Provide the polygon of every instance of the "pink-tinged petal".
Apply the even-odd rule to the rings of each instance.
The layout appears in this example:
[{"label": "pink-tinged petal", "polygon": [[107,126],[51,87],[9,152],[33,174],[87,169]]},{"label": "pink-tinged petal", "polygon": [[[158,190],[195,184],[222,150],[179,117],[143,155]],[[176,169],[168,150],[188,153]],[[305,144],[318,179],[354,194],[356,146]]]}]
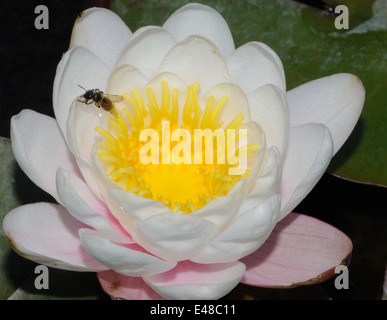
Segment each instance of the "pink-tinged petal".
[{"label": "pink-tinged petal", "polygon": [[268,147],[275,146],[283,153],[286,147],[288,141],[287,139],[289,127],[289,112],[285,95],[277,86],[269,84],[261,87],[250,93],[248,96],[250,107],[251,119],[259,124],[265,133],[266,141]]},{"label": "pink-tinged petal", "polygon": [[83,246],[97,261],[111,269],[121,274],[133,277],[151,275],[165,272],[173,268],[177,264],[164,261],[148,253],[136,244],[116,244],[109,239],[89,229],[80,229],[79,234]]},{"label": "pink-tinged petal", "polygon": [[78,236],[78,230],[86,226],[75,219],[60,205],[48,203],[37,203],[18,207],[7,214],[3,222],[3,230],[10,240],[16,252],[26,258],[52,267],[66,270],[83,271],[102,271],[107,269],[88,254],[86,250],[82,247],[81,242]]},{"label": "pink-tinged petal", "polygon": [[177,42],[179,42],[192,35],[198,35],[208,39],[214,43],[219,49],[223,56],[228,56],[235,48],[231,32],[225,20],[217,11],[210,7],[201,4],[193,3],[184,6],[172,14],[163,25],[163,28],[169,31],[173,36]]},{"label": "pink-tinged petal", "polygon": [[130,30],[117,14],[109,10],[102,8],[91,8],[82,12],[77,18],[74,25],[71,37],[70,48],[78,46],[81,46],[86,48],[97,56],[109,66],[113,68],[121,51],[132,34]]},{"label": "pink-tinged petal", "polygon": [[333,151],[333,141],[329,129],[322,124],[307,124],[289,128],[289,143],[285,155],[284,155],[282,180],[280,188],[280,192],[282,204],[280,219],[284,217],[289,213],[301,202],[317,183],[325,171],[332,157]]},{"label": "pink-tinged petal", "polygon": [[276,194],[259,205],[243,213],[229,226],[197,255],[192,258],[192,261],[200,263],[219,263],[232,262],[240,259],[253,252],[259,248],[269,236],[275,225],[280,208],[280,198]]},{"label": "pink-tinged petal", "polygon": [[104,62],[90,51],[82,47],[74,47],[66,52],[63,56],[57,67],[56,73],[53,86],[53,105],[55,116],[64,135],[67,139],[66,128],[66,123],[71,105],[74,99],[85,93],[83,89],[78,86],[79,85],[87,89],[96,89],[105,90],[108,78],[111,70]]},{"label": "pink-tinged petal", "polygon": [[218,227],[211,221],[197,217],[191,214],[185,214],[181,212],[167,212],[156,215],[144,220],[137,222],[136,226],[132,233],[133,239],[143,247],[153,254],[170,261],[179,261],[188,259],[202,250],[206,244],[212,240],[218,231]]},{"label": "pink-tinged petal", "polygon": [[326,125],[331,132],[334,143],[334,154],[338,151],[350,135],[358,120],[362,110],[365,98],[365,90],[361,80],[355,75],[342,73],[344,74],[337,74],[312,81],[291,90],[287,93],[287,99],[289,104],[290,120],[290,125],[294,126],[306,123],[322,123]]},{"label": "pink-tinged petal", "polygon": [[268,240],[257,251],[241,260],[246,266],[246,272],[242,280],[243,283],[256,286],[267,287],[289,287],[316,283],[324,281],[334,275],[334,270],[337,265],[348,264],[352,249],[352,242],[344,233],[330,225],[315,218],[296,213],[292,213],[277,224]]},{"label": "pink-tinged petal", "polygon": [[94,195],[86,183],[81,179],[67,171],[60,168],[57,172],[57,186],[59,196],[63,205],[74,218],[95,229],[116,242],[129,243],[133,242],[129,234],[127,234],[117,220],[112,215],[104,202]]},{"label": "pink-tinged petal", "polygon": [[99,271],[97,275],[102,288],[112,299],[119,300],[165,300],[165,298],[161,296],[148,286],[145,282],[141,277],[130,277],[122,275],[111,270],[100,272]]},{"label": "pink-tinged petal", "polygon": [[231,78],[231,81],[237,84],[248,94],[260,87],[267,84],[272,84],[277,86],[284,92],[286,92],[286,87],[285,76],[282,63],[278,56],[271,48],[264,44],[259,42],[249,42],[238,48],[227,58],[226,62],[227,62]]},{"label": "pink-tinged petal", "polygon": [[207,300],[218,299],[229,293],[240,281],[245,271],[245,265],[237,261],[229,263],[219,264],[198,264],[188,261],[182,261],[175,268],[162,274],[146,277],[144,279],[148,285],[165,298],[173,300]]},{"label": "pink-tinged petal", "polygon": [[214,44],[208,40],[199,36],[191,36],[176,44],[166,55],[162,61],[159,68],[158,73],[165,72],[173,73],[183,78],[188,86],[196,82],[200,82],[200,89],[199,94],[208,90],[216,84],[229,81],[229,75],[227,65],[224,59]]},{"label": "pink-tinged petal", "polygon": [[144,74],[149,79],[153,78],[156,74],[156,72],[161,62],[167,53],[176,43],[170,33],[160,27],[152,26],[147,26],[136,31],[130,39],[123,50],[117,62],[117,67],[126,64],[134,66]]},{"label": "pink-tinged petal", "polygon": [[56,173],[59,167],[64,168],[79,176],[79,170],[75,160],[67,145],[55,119],[28,109],[22,111],[11,119],[11,140],[13,152],[16,159],[21,168],[32,181],[42,189],[50,194],[60,203],[60,200],[57,193],[56,184]]}]

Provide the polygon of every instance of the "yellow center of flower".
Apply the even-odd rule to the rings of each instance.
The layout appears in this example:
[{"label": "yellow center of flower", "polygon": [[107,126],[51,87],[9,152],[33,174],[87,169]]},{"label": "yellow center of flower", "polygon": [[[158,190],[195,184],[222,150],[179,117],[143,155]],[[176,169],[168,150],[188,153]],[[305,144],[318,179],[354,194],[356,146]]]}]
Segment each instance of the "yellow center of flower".
[{"label": "yellow center of flower", "polygon": [[254,153],[260,149],[258,145],[245,143],[240,146],[242,140],[247,141],[247,129],[240,129],[243,124],[243,114],[239,114],[226,126],[218,119],[228,99],[227,95],[216,101],[212,95],[207,101],[203,111],[199,106],[198,97],[199,83],[188,86],[185,103],[181,106],[178,101],[179,93],[177,87],[171,91],[166,81],[162,81],[161,104],[158,103],[154,91],[148,87],[146,91],[148,103],[146,109],[143,97],[137,90],[133,90],[130,95],[124,92],[122,96],[130,108],[126,107],[115,117],[109,119],[108,128],[95,127],[95,129],[104,139],[99,144],[97,152],[109,178],[120,185],[123,189],[141,196],[162,202],[175,212],[180,211],[187,213],[197,210],[217,197],[226,195],[240,180],[247,177],[250,173],[246,166],[247,158],[252,158]]}]

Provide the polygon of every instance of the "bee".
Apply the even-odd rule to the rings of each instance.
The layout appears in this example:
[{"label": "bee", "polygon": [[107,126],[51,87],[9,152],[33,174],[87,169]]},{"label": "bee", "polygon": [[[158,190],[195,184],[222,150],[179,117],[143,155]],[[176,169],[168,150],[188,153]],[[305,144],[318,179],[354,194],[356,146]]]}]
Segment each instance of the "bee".
[{"label": "bee", "polygon": [[106,94],[98,89],[93,89],[87,90],[78,84],[78,86],[85,90],[85,93],[79,97],[78,101],[89,105],[93,103],[99,108],[101,108],[108,112],[110,112],[113,116],[118,117],[119,113],[114,104],[123,101],[123,97],[118,95],[112,95]]}]

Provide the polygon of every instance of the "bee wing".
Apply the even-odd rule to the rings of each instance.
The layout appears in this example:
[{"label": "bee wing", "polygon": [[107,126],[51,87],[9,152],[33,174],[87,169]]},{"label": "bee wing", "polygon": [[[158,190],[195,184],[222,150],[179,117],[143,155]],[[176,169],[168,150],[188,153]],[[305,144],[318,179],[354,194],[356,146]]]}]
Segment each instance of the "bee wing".
[{"label": "bee wing", "polygon": [[119,113],[116,107],[113,107],[109,112],[115,117],[117,117],[115,118],[119,117]]},{"label": "bee wing", "polygon": [[114,103],[118,103],[123,101],[125,99],[122,96],[118,95],[113,95],[105,94],[103,95]]}]

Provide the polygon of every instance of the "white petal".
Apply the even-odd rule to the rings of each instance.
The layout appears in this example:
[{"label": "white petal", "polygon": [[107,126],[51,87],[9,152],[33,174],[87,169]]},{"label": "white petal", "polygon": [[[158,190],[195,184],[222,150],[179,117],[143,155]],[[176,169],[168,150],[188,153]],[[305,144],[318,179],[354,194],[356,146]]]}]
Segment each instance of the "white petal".
[{"label": "white petal", "polygon": [[80,170],[82,173],[84,179],[95,195],[96,195],[101,199],[103,199],[103,189],[101,186],[100,178],[97,174],[97,170],[92,162],[93,160],[93,152],[96,153],[95,144],[102,140],[101,136],[95,131],[95,126],[106,127],[107,119],[111,115],[93,105],[86,105],[75,100],[71,106],[67,122],[67,139],[69,146],[75,157]]},{"label": "white petal", "polygon": [[132,90],[138,90],[141,92],[146,85],[148,81],[144,74],[135,67],[130,65],[125,64],[115,69],[111,74],[108,80],[107,93],[112,94],[119,95],[123,93],[128,93],[129,95]]},{"label": "white petal", "polygon": [[57,169],[61,167],[80,175],[76,162],[67,145],[55,119],[27,109],[11,119],[11,142],[14,155],[18,163],[22,169],[33,182],[45,191],[52,195],[59,203],[60,201],[57,192],[55,178]]},{"label": "white petal", "polygon": [[248,190],[248,194],[252,185],[254,185],[263,164],[264,164],[265,156],[267,152],[266,143],[266,136],[262,129],[256,122],[250,121],[251,122],[244,123],[239,129],[238,133],[244,134],[242,130],[247,130],[247,139],[240,139],[238,147],[240,148],[245,145],[254,145],[258,146],[259,150],[250,153],[254,158],[248,158],[245,160],[242,158],[239,159],[239,167],[245,167],[250,170],[250,174],[243,189],[244,191]]},{"label": "white petal", "polygon": [[186,81],[187,86],[197,81],[201,84],[200,88],[201,92],[205,92],[210,88],[219,83],[228,82],[229,76],[226,62],[225,61],[214,44],[205,39],[198,36],[191,36],[177,44],[167,53],[160,65],[158,72],[170,72],[176,74]]},{"label": "white petal", "polygon": [[77,231],[86,226],[75,219],[60,205],[49,203],[36,203],[22,206],[16,208],[7,214],[3,222],[3,229],[5,233],[11,241],[16,251],[23,256],[38,263],[65,270],[84,271],[102,271],[107,269],[86,252],[82,246]]},{"label": "white petal", "polygon": [[148,199],[122,189],[118,189],[108,188],[106,191],[106,201],[112,213],[126,230],[130,233],[133,231],[134,224],[138,221],[144,220],[161,213],[170,212],[170,209],[162,203],[158,201]]},{"label": "white petal", "polygon": [[168,212],[159,214],[138,222],[135,229],[132,234],[135,241],[150,252],[164,259],[172,261],[179,261],[188,259],[201,251],[206,244],[213,238],[217,229],[215,224],[207,220],[196,217],[191,214],[186,214],[179,212]]},{"label": "white petal", "polygon": [[81,229],[79,233],[82,244],[89,253],[98,261],[102,264],[119,273],[128,276],[138,277],[139,276],[146,276],[165,272],[173,268],[176,264],[164,261],[145,252],[142,252],[140,247],[136,245],[128,245],[124,246],[115,244],[107,238],[103,237],[92,231],[87,229]]},{"label": "white petal", "polygon": [[189,261],[185,261],[178,264],[174,269],[162,274],[146,277],[144,279],[148,285],[161,295],[168,299],[191,300],[206,300],[219,299],[231,291],[240,281],[245,271],[245,265],[237,261],[231,263],[203,265],[205,264],[196,264]]},{"label": "white petal", "polygon": [[81,155],[90,162],[91,158],[91,152],[96,141],[102,141],[102,136],[94,130],[98,126],[106,129],[108,121],[107,118],[110,115],[102,109],[97,107],[93,104],[87,105],[75,99],[71,105],[67,122],[67,140],[70,147],[75,156]]},{"label": "white petal", "polygon": [[284,217],[289,213],[301,202],[317,183],[325,171],[332,157],[333,151],[333,141],[329,129],[321,124],[306,124],[290,128],[289,143],[284,157],[282,182],[280,188],[280,193],[282,201],[282,205],[280,219]]},{"label": "white petal", "polygon": [[258,205],[268,198],[277,193],[279,187],[281,182],[282,172],[282,159],[281,155],[275,147],[271,147],[273,148],[268,149],[265,155],[262,166],[259,171],[256,177],[253,177],[254,181],[248,182],[249,189],[245,191],[248,193],[245,199],[242,204],[241,212],[244,212]]},{"label": "white petal", "polygon": [[163,25],[163,28],[169,31],[178,42],[183,40],[191,35],[199,35],[212,41],[219,49],[223,56],[228,56],[235,48],[231,32],[224,18],[216,11],[210,7],[195,3],[191,3],[184,6],[172,14]]},{"label": "white petal", "polygon": [[283,153],[286,148],[289,124],[289,113],[286,100],[285,95],[279,88],[273,85],[265,85],[248,94],[248,96],[250,107],[251,119],[259,124],[265,133],[267,145],[268,147],[275,146]]},{"label": "white petal", "polygon": [[285,75],[281,61],[275,52],[265,44],[258,42],[249,42],[238,48],[226,59],[231,77],[231,81],[237,84],[248,94],[261,86],[268,84],[272,84],[277,86],[284,92],[286,92],[286,88]]},{"label": "white petal", "polygon": [[212,222],[217,225],[220,229],[224,229],[224,228],[230,221],[234,219],[239,211],[240,206],[243,200],[243,196],[240,194],[230,194],[230,193],[225,196],[218,197],[211,201],[200,209],[190,214],[196,217],[205,219]]},{"label": "white petal", "polygon": [[87,89],[93,89],[98,88],[103,91],[105,90],[106,84],[110,71],[109,67],[100,59],[88,50],[82,47],[74,47],[65,53],[62,58],[57,67],[56,73],[53,86],[53,104],[55,116],[62,131],[66,138],[66,123],[68,116],[70,107],[74,99],[86,92],[77,85],[79,85]]},{"label": "white petal", "polygon": [[243,122],[249,122],[251,118],[250,113],[250,109],[248,100],[246,96],[242,90],[236,85],[232,83],[220,83],[210,88],[200,99],[199,103],[202,108],[204,112],[208,99],[212,96],[215,98],[214,105],[224,96],[228,96],[228,99],[217,121],[223,121],[224,123],[223,128],[227,126],[234,118],[240,114],[244,115]]},{"label": "white petal", "polygon": [[236,221],[233,222],[202,251],[191,260],[200,263],[222,263],[235,261],[253,252],[260,247],[269,236],[275,225],[280,209],[280,199],[278,195],[274,195],[261,204],[241,214]]},{"label": "white petal", "polygon": [[109,66],[113,67],[122,49],[132,34],[130,30],[117,14],[109,10],[102,8],[89,8],[80,14],[75,22],[72,33],[71,38],[70,48],[77,46],[85,47],[96,55]]},{"label": "white petal", "polygon": [[133,65],[137,68],[149,79],[155,76],[158,68],[162,60],[167,53],[176,43],[172,36],[165,30],[159,27],[153,26],[148,26],[140,29],[135,32],[126,45],[122,53],[117,62],[117,66],[125,64]]},{"label": "white petal", "polygon": [[69,172],[62,169],[57,170],[57,186],[59,196],[63,204],[73,217],[82,222],[92,227],[111,239],[117,242],[127,243],[131,240],[123,231],[119,224],[110,213],[105,203],[104,203],[94,195],[84,181],[78,178]]},{"label": "white petal", "polygon": [[326,77],[312,81],[291,90],[287,94],[287,98],[289,105],[290,115],[290,125],[294,126],[307,123],[321,123],[326,125],[331,132],[334,143],[334,154],[340,149],[352,131],[358,120],[361,113],[365,98],[365,90],[361,81],[357,76],[350,74],[336,74],[331,76]]}]

